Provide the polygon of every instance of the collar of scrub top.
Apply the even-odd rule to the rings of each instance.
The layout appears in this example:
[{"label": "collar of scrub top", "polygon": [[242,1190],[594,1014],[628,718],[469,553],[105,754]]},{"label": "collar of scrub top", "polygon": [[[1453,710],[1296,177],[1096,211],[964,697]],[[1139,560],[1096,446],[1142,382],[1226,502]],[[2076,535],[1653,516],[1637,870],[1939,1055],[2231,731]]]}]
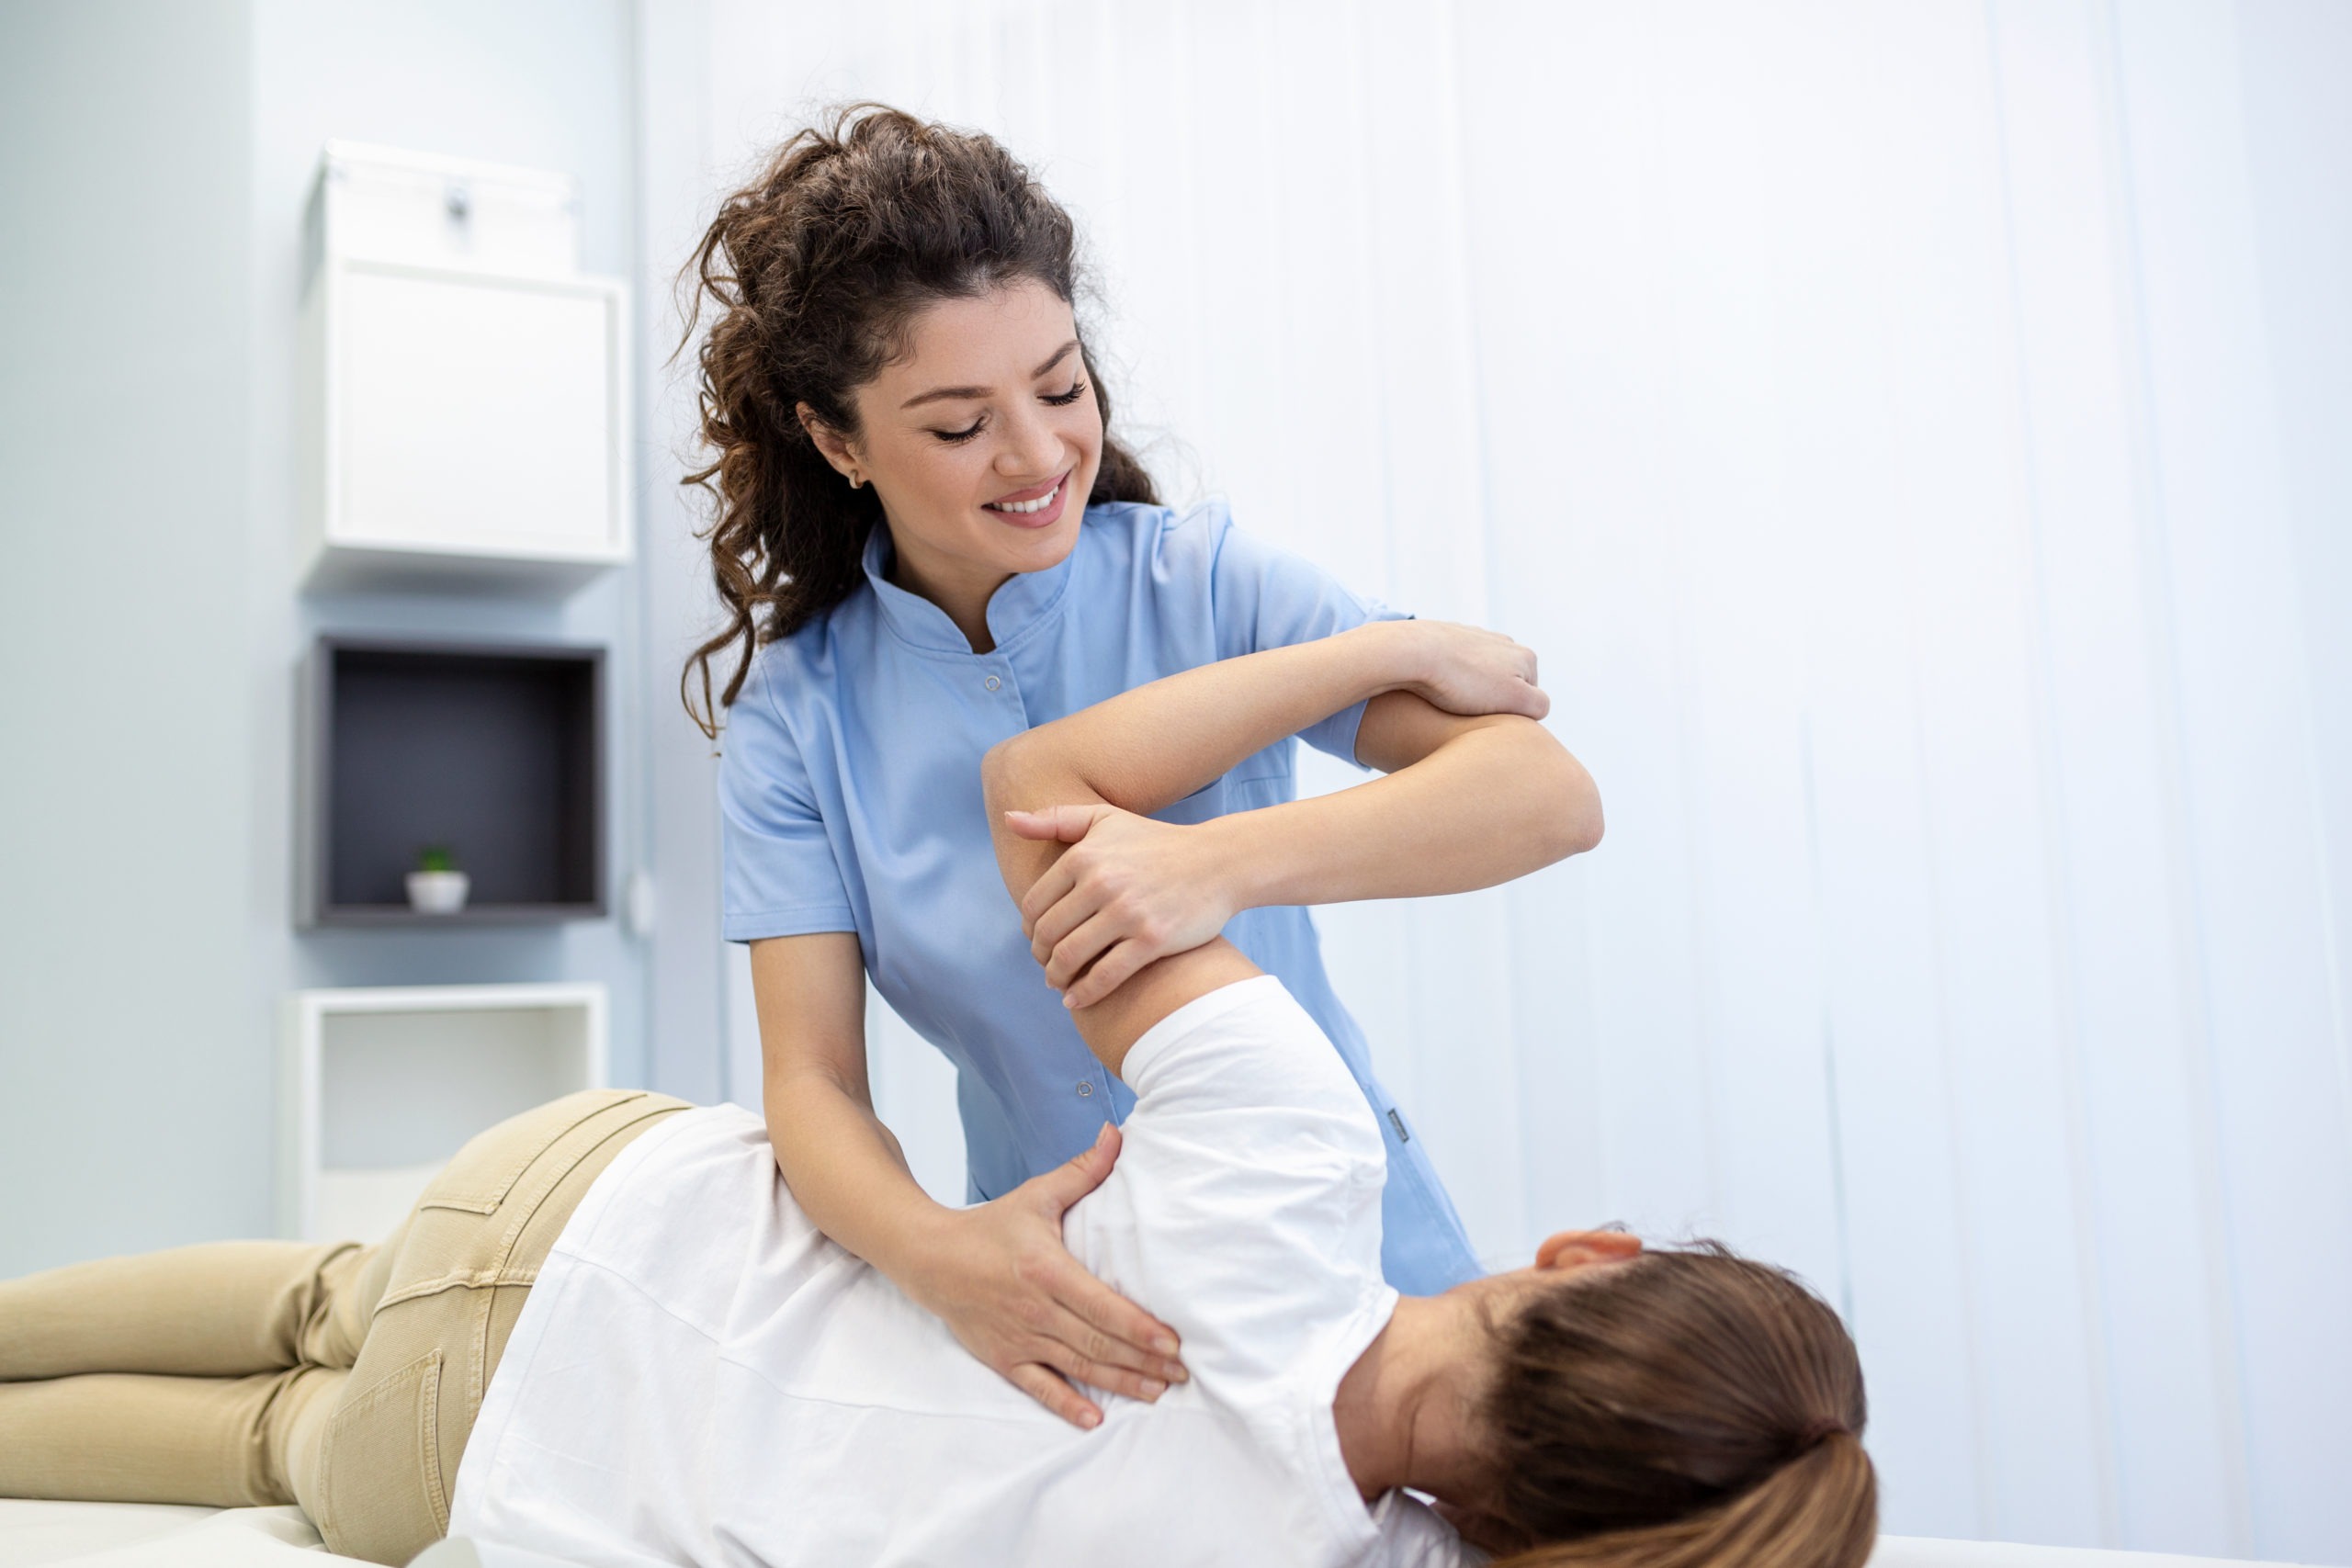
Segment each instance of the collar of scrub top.
[{"label": "collar of scrub top", "polygon": [[[968,640],[940,606],[886,580],[893,551],[887,525],[877,522],[872,528],[863,551],[862,565],[879,604],[886,625],[899,639],[926,653],[974,656]],[[1077,551],[1077,545],[1051,569],[1015,574],[995,591],[987,607],[987,620],[999,656],[1050,618],[1069,585]]]}]

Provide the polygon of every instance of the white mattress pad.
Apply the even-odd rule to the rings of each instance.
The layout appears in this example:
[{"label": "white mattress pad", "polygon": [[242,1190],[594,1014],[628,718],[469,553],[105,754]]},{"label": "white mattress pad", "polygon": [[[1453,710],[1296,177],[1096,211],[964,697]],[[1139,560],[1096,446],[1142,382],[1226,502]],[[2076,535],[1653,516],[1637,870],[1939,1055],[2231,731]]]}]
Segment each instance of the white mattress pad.
[{"label": "white mattress pad", "polygon": [[[156,1505],[103,1504],[0,1499],[0,1568],[47,1568],[59,1563],[88,1568],[311,1568],[359,1561],[327,1552],[317,1532],[298,1507],[219,1509]],[[2078,1548],[1883,1536],[1869,1568],[2245,1568],[2228,1560]],[[549,1560],[447,1541],[428,1551],[417,1562],[418,1568],[546,1568]]]}]

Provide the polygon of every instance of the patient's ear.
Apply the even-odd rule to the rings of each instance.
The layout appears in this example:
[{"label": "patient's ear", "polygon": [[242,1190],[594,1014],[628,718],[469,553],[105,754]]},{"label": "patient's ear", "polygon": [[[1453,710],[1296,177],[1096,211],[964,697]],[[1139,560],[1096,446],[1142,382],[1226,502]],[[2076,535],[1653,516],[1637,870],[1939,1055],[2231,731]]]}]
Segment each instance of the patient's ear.
[{"label": "patient's ear", "polygon": [[1574,1269],[1594,1264],[1623,1260],[1639,1255],[1644,1247],[1639,1237],[1622,1231],[1570,1231],[1554,1234],[1539,1247],[1534,1264],[1538,1269]]}]

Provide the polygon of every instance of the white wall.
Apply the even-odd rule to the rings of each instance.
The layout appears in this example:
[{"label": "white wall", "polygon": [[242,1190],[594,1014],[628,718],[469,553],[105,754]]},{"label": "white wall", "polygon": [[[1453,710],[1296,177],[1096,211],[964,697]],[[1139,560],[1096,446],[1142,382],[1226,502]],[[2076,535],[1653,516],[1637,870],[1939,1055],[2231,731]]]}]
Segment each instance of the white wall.
[{"label": "white wall", "polygon": [[720,942],[716,747],[684,718],[679,677],[687,654],[718,623],[707,551],[693,536],[704,518],[695,493],[681,488],[679,477],[700,465],[695,438],[692,354],[673,359],[683,331],[675,296],[676,278],[722,192],[708,159],[705,129],[710,41],[707,6],[698,0],[667,0],[636,7],[636,109],[639,197],[636,263],[640,301],[640,400],[646,442],[640,463],[639,542],[644,663],[643,692],[650,861],[658,883],[660,920],[650,944],[653,1082],[670,1091],[706,1102],[731,1097],[756,1109],[760,1105],[758,1046],[752,1038],[748,1061],[727,1046],[729,977],[738,969],[748,985],[745,953]]},{"label": "white wall", "polygon": [[249,805],[256,774],[244,671],[243,534],[247,500],[245,319],[248,34],[242,5],[100,2],[0,10],[0,819],[7,840],[0,950],[0,1274],[86,1254],[267,1226],[269,1057],[245,1046],[253,978],[244,890],[254,847]]},{"label": "white wall", "polygon": [[[2352,1096],[2342,988],[2352,882],[2352,571],[2346,262],[2352,258],[2347,12],[2281,0],[1605,5],[886,4],[858,8],[709,0],[673,40],[701,61],[703,168],[730,173],[818,102],[867,95],[998,131],[1075,208],[1108,279],[1107,343],[1164,470],[1357,584],[1427,613],[1493,621],[1544,654],[1558,732],[1600,778],[1611,825],[1597,854],[1492,895],[1321,915],[1338,976],[1490,1258],[1512,1260],[1554,1224],[1620,1216],[1655,1233],[1710,1232],[1799,1268],[1839,1302],[1865,1350],[1890,1529],[2352,1562]],[[944,1127],[944,1076],[886,1031],[879,1070],[917,1142]],[[738,1070],[757,1059],[739,1010]]]},{"label": "white wall", "polygon": [[0,1019],[0,1276],[107,1253],[270,1232],[277,1010],[288,989],[318,986],[594,978],[611,987],[614,1077],[707,1092],[714,1052],[696,1045],[673,1073],[649,1050],[651,989],[644,950],[616,919],[533,931],[296,932],[290,924],[295,666],[317,632],[556,638],[608,644],[613,688],[611,888],[650,856],[642,574],[617,572],[562,606],[398,596],[301,598],[293,581],[295,375],[303,208],[322,141],[333,136],[564,171],[579,180],[585,267],[627,276],[636,265],[634,16],[628,0],[404,0],[14,3],[0,8],[0,721],[7,737],[0,809],[11,828]]}]

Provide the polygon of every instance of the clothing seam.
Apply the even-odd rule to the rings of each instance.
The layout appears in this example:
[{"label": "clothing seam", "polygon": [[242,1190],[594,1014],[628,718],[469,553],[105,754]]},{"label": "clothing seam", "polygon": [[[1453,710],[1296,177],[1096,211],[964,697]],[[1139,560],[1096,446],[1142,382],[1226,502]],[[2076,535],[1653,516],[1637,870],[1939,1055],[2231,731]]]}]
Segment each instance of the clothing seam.
[{"label": "clothing seam", "polygon": [[818,919],[806,917],[785,919],[759,916],[728,917],[722,920],[722,940],[733,943],[748,943],[774,938],[841,933],[860,934],[854,913],[844,912]]},{"label": "clothing seam", "polygon": [[419,1281],[384,1297],[375,1308],[379,1315],[393,1306],[460,1289],[476,1290],[536,1283],[540,1270],[536,1265],[515,1268],[503,1267],[462,1271]]},{"label": "clothing seam", "polygon": [[[1408,620],[1416,618],[1412,613],[1400,610],[1384,601],[1360,594],[1326,572],[1325,576],[1357,614],[1359,626],[1390,618]],[[1229,540],[1244,532],[1226,510],[1224,528],[1210,543],[1208,567],[1210,613],[1213,624],[1218,616],[1217,574]],[[1349,728],[1345,756],[1333,752],[1309,739],[1306,743],[1359,770],[1370,771],[1356,754],[1367,700],[1350,705],[1356,717]],[[1298,643],[1267,644],[1259,634],[1259,626],[1252,618],[1246,652],[1266,651],[1269,647],[1295,647]],[[1161,524],[1161,537],[1206,511],[1201,505]],[[1301,740],[1337,714],[1297,730],[1290,739]]]},{"label": "clothing seam", "polygon": [[[1346,1466],[1344,1452],[1337,1440],[1336,1416],[1328,1403],[1317,1408],[1318,1390],[1326,1369],[1318,1367],[1314,1386],[1307,1388],[1303,1401],[1309,1427],[1309,1452],[1326,1485],[1317,1490],[1327,1514],[1351,1532],[1368,1528],[1376,1538],[1380,1528],[1374,1511],[1381,1500],[1364,1501]],[[1357,1322],[1374,1322],[1383,1294],[1400,1299],[1400,1293],[1376,1278],[1360,1292],[1349,1322],[1350,1338]],[[1374,1321],[1372,1330],[1331,1378],[1333,1400],[1349,1370],[1388,1325]],[[1328,1416],[1333,1424],[1332,1442],[1329,1452],[1322,1442],[1322,1421]],[[1389,1320],[1393,1321],[1395,1303],[1393,1298],[1387,1303]],[[1340,1355],[1344,1355],[1347,1341],[1342,1338]]]},{"label": "clothing seam", "polygon": [[594,1270],[624,1287],[650,1307],[716,1348],[724,1346],[725,1342],[721,1336],[686,1317],[646,1290],[628,1274],[608,1264],[575,1252],[566,1252],[560,1254],[581,1268]]},{"label": "clothing seam", "polygon": [[762,908],[755,909],[726,911],[726,918],[732,919],[789,915],[822,914],[827,915],[837,913],[854,917],[854,910],[848,905],[794,905]]},{"label": "clothing seam", "polygon": [[[498,1179],[471,1189],[439,1191],[430,1189],[418,1203],[420,1209],[441,1209],[468,1213],[488,1220],[516,1197],[520,1187],[534,1167],[548,1156],[566,1138],[607,1112],[648,1099],[649,1090],[618,1090],[618,1095],[560,1131],[527,1153]],[[499,1257],[503,1259],[511,1250],[511,1236],[502,1243]],[[611,1090],[591,1090],[586,1093],[615,1093]]]},{"label": "clothing seam", "polygon": [[[583,1212],[596,1202],[604,1179],[624,1161],[654,1146],[649,1140],[657,1139],[695,1106],[673,1107],[616,1156],[613,1163],[598,1173],[548,1247],[548,1260],[561,1258],[620,1281],[646,1303],[713,1345],[719,1343],[714,1336],[684,1318],[616,1270],[563,1246]],[[469,1450],[480,1435],[481,1416],[501,1371],[511,1371],[526,1383],[546,1345],[547,1328],[542,1314],[520,1316],[495,1368],[485,1367],[481,1388],[469,1415]],[[500,1469],[508,1443],[516,1439],[512,1428],[512,1397],[504,1418],[491,1435],[481,1461],[485,1477]],[[462,1478],[464,1455],[460,1456],[459,1474],[449,1481],[450,1512],[454,1514],[456,1483]],[[532,1303],[549,1304],[540,1297],[536,1286],[526,1303],[526,1315]],[[519,1342],[524,1352],[518,1360],[513,1353]],[[604,1216],[600,1208],[593,1217],[601,1224]]]},{"label": "clothing seam", "polygon": [[[648,1108],[640,1102],[651,1098],[646,1090],[604,1107],[571,1127],[531,1163],[536,1166],[564,1141],[616,1110],[633,1109],[639,1112],[604,1132],[537,1185],[537,1190],[513,1217],[497,1242],[501,1269],[507,1267],[522,1237],[557,1191],[613,1140],[647,1122],[676,1116],[682,1108],[666,1104]],[[574,1214],[588,1194],[584,1189],[571,1206]],[[528,1165],[516,1179],[518,1188],[532,1170]],[[560,1225],[549,1244],[550,1254],[563,1228]],[[591,1177],[588,1186],[593,1189],[596,1178]],[[563,1221],[567,1225],[572,1214],[566,1214]],[[538,1266],[531,1266],[535,1280]]]},{"label": "clothing seam", "polygon": [[[418,1400],[426,1419],[418,1429],[419,1456],[427,1499],[434,1515],[437,1534],[447,1535],[450,1503],[448,1482],[442,1462],[440,1434],[442,1426],[439,1404],[444,1359],[437,1349],[429,1356],[429,1364],[420,1381]],[[480,1400],[475,1398],[466,1414],[468,1433],[479,1411]]]},{"label": "clothing seam", "polygon": [[[825,827],[821,809],[815,798],[814,778],[808,768],[807,745],[778,698],[776,688],[778,683],[772,671],[761,671],[760,694],[778,727],[791,741],[794,757],[802,776],[809,780],[810,797],[805,804],[820,827]],[[838,850],[833,847],[831,831],[827,828],[824,834],[829,851],[832,852],[837,875],[841,874]],[[830,634],[831,614],[829,610],[827,616],[827,629]],[[771,643],[772,650],[784,645]]]},{"label": "clothing seam", "polygon": [[[688,1104],[676,1114],[664,1118],[662,1124],[648,1129],[619,1153],[592,1184],[548,1248],[548,1260],[560,1256],[587,1262],[585,1255],[577,1249],[593,1243],[597,1231],[605,1222],[605,1211],[612,1205],[609,1197],[600,1201],[598,1189],[605,1187],[605,1179],[633,1162],[641,1166],[665,1139],[675,1135],[671,1129],[695,1112],[717,1108]],[[616,1192],[623,1183],[616,1181],[611,1189]]]},{"label": "clothing seam", "polygon": [[[1022,1414],[977,1413],[964,1410],[944,1411],[898,1404],[841,1399],[799,1391],[772,1378],[754,1366],[722,1350],[720,1361],[750,1376],[780,1395],[804,1403],[851,1411],[881,1411],[922,1417],[951,1414],[956,1420],[985,1421],[996,1424],[1027,1427],[1040,1425],[1040,1416]],[[1045,1420],[1059,1420],[1037,1406]]]}]

